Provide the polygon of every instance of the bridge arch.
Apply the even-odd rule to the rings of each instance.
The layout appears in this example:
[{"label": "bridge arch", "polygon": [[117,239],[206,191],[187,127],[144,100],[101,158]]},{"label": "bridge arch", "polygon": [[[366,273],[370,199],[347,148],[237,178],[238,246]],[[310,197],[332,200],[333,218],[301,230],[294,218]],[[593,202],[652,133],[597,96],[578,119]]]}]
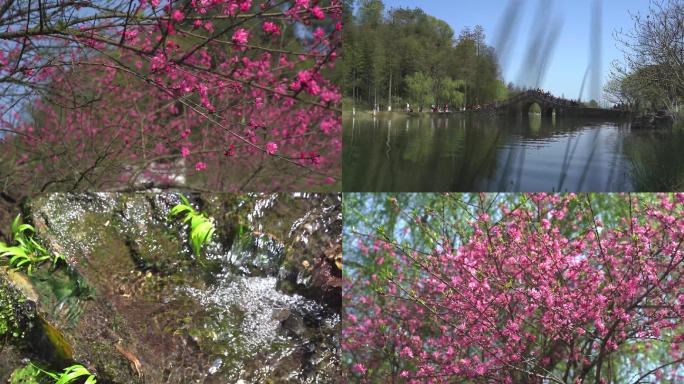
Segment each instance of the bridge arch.
[{"label": "bridge arch", "polygon": [[531,113],[535,113],[540,115],[543,117],[552,117],[554,113],[558,113],[557,107],[554,103],[549,103],[534,99],[524,101],[521,105],[521,109],[520,111],[523,115],[527,115]]},{"label": "bridge arch", "polygon": [[545,117],[553,117],[553,113],[557,113],[556,108],[554,105],[550,105],[543,109],[542,112],[542,116]]},{"label": "bridge arch", "polygon": [[542,114],[543,110],[541,105],[535,101],[527,101],[523,106],[522,112],[525,114]]}]

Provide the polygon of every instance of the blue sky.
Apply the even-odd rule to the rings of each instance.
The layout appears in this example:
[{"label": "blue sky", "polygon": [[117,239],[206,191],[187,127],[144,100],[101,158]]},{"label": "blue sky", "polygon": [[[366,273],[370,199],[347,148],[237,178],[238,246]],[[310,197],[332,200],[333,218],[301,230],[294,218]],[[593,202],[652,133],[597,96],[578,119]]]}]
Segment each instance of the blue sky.
[{"label": "blue sky", "polygon": [[[502,71],[506,82],[518,83],[521,79],[521,69],[524,63],[530,34],[540,4],[544,5],[543,11],[550,14],[549,20],[560,20],[551,24],[561,26],[555,48],[549,58],[542,87],[558,95],[564,95],[569,98],[577,98],[590,60],[590,32],[592,0],[520,0],[522,8],[516,34],[510,34],[515,39],[508,45],[509,53],[507,64]],[[482,25],[487,35],[487,42],[493,46],[503,20],[508,0],[425,0],[418,1],[404,0],[384,0],[386,8],[398,7],[411,8],[421,8],[427,13],[443,20],[450,24],[457,34],[466,26]],[[629,12],[647,13],[649,0],[602,0],[602,31],[601,35],[602,53],[600,77],[604,85],[608,78],[612,61],[622,59],[622,55],[613,38],[613,31],[622,29],[626,32],[632,29],[633,25]],[[591,87],[586,85],[583,99],[588,99]]]}]

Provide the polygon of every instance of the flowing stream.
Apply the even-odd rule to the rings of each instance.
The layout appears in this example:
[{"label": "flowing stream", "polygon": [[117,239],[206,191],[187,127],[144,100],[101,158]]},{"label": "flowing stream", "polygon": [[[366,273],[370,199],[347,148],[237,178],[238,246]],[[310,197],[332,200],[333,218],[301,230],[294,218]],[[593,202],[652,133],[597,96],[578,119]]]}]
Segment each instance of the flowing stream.
[{"label": "flowing stream", "polygon": [[204,195],[190,196],[194,206],[214,220],[217,229],[212,240],[198,257],[189,247],[188,226],[169,218],[169,209],[180,202],[178,194],[50,194],[28,201],[24,206],[25,215],[36,228],[37,238],[51,251],[64,255],[69,264],[53,270],[44,264],[31,276],[3,268],[0,283],[20,289],[34,305],[37,316],[24,340],[3,350],[4,363],[0,364],[0,380],[5,380],[28,359],[57,370],[76,361],[96,373],[100,383],[335,383],[339,376],[339,330],[341,303],[341,213],[339,195],[295,194]]}]

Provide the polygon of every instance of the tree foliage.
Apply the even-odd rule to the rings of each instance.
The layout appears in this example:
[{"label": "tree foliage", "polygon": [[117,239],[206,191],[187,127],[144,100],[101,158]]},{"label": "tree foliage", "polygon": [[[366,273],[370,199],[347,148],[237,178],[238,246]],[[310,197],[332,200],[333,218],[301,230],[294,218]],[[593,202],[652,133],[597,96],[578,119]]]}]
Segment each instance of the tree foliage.
[{"label": "tree foliage", "polygon": [[615,63],[611,81],[607,85],[604,91],[609,101],[622,104],[634,110],[646,109],[650,110],[665,109],[677,112],[684,97],[684,0],[650,0],[648,14],[644,15],[639,13],[632,15],[633,29],[629,31],[616,33],[616,37],[624,53],[624,63]]},{"label": "tree foliage", "polygon": [[457,106],[483,104],[506,97],[506,85],[501,81],[498,60],[492,47],[486,45],[483,27],[465,28],[457,38],[452,28],[445,22],[427,14],[419,8],[413,9],[398,8],[387,10],[381,0],[363,0],[349,3],[346,18],[347,22],[344,34],[344,54],[342,59],[344,67],[344,95],[354,103],[365,106],[380,105],[387,106],[391,95],[393,105],[401,105],[407,102],[424,106],[437,103]]}]

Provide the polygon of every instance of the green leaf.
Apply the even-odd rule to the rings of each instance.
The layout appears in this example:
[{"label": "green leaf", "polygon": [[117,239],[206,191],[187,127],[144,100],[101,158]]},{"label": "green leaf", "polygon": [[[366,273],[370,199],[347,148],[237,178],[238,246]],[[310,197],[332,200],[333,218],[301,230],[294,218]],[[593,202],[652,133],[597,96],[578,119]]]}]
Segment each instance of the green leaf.
[{"label": "green leaf", "polygon": [[206,222],[206,218],[200,215],[191,215],[191,230],[194,231],[202,224]]},{"label": "green leaf", "polygon": [[15,246],[10,247],[4,246],[0,251],[2,254],[7,256],[12,255],[22,255],[27,257],[27,253],[26,253],[24,248]]},{"label": "green leaf", "polygon": [[30,259],[26,258],[27,259],[24,259],[20,261],[16,264],[17,269],[18,268],[27,263],[30,262]]},{"label": "green leaf", "polygon": [[18,214],[13,221],[11,225],[11,229],[13,234],[16,236],[16,234],[20,232],[19,229],[20,224],[21,220],[21,214]]},{"label": "green leaf", "polygon": [[22,224],[18,226],[18,230],[17,233],[31,232],[35,232],[35,231],[34,227],[29,224]]},{"label": "green leaf", "polygon": [[48,255],[42,255],[44,256],[37,257],[32,259],[32,262],[35,263],[40,263],[42,262],[50,259],[50,256]]},{"label": "green leaf", "polygon": [[30,245],[32,246],[34,250],[44,255],[48,255],[48,253],[47,249],[40,245],[35,239],[31,237],[29,240]]},{"label": "green leaf", "polygon": [[174,217],[178,216],[186,212],[192,212],[192,208],[184,205],[178,205],[173,207],[170,211],[170,216]]},{"label": "green leaf", "polygon": [[84,366],[80,365],[73,365],[65,369],[63,374],[61,374],[56,384],[68,384],[73,382],[77,379],[81,377],[86,376],[92,377],[92,375]]},{"label": "green leaf", "polygon": [[209,240],[214,231],[213,223],[205,219],[205,220],[200,222],[191,232],[191,241],[196,255],[200,254],[201,247]]},{"label": "green leaf", "polygon": [[55,269],[57,265],[57,264],[60,260],[66,263],[66,259],[63,255],[59,254],[55,254],[53,260],[53,269]]},{"label": "green leaf", "polygon": [[19,260],[31,261],[27,255],[23,254],[16,254],[9,260],[10,265],[15,265],[15,263]]},{"label": "green leaf", "polygon": [[16,237],[15,240],[22,248],[24,248],[28,249],[29,247],[29,246],[26,241],[23,237]]},{"label": "green leaf", "polygon": [[212,221],[208,219],[205,215],[195,210],[185,196],[179,195],[183,203],[175,206],[171,209],[169,215],[172,217],[178,217],[183,216],[181,222],[190,225],[190,240],[191,246],[195,255],[199,256],[203,245],[210,241],[211,237],[216,230]]},{"label": "green leaf", "polygon": [[[22,224],[21,219],[21,215],[17,215],[12,223],[12,227],[15,245],[11,247],[4,243],[0,242],[0,256],[8,257],[10,258],[8,262],[10,266],[16,269],[27,267],[27,274],[31,274],[35,265],[50,260],[52,257],[46,248],[33,238],[31,233],[35,233],[34,227],[28,224]],[[64,260],[63,257],[56,256],[53,267],[60,258]]]},{"label": "green leaf", "polygon": [[187,198],[184,195],[180,194],[180,198],[185,205],[189,206],[191,205]]}]

